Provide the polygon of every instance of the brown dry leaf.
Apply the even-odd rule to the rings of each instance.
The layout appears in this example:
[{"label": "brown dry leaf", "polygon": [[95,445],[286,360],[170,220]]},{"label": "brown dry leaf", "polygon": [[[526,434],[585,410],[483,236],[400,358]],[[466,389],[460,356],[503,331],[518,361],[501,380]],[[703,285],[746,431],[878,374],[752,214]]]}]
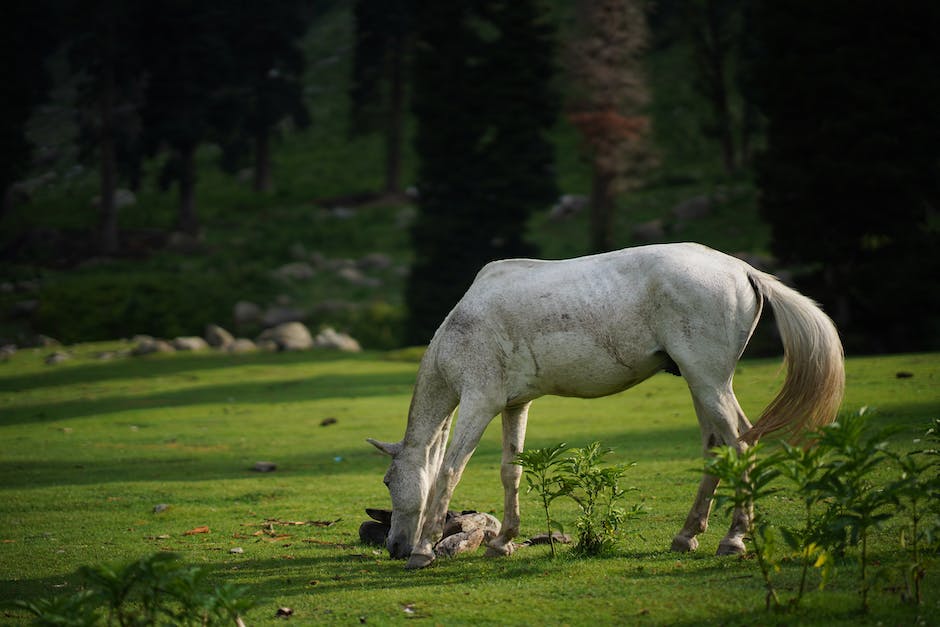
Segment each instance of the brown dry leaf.
[{"label": "brown dry leaf", "polygon": [[183,535],[189,536],[191,535],[206,534],[210,533],[210,528],[207,526],[200,526],[187,531]]}]

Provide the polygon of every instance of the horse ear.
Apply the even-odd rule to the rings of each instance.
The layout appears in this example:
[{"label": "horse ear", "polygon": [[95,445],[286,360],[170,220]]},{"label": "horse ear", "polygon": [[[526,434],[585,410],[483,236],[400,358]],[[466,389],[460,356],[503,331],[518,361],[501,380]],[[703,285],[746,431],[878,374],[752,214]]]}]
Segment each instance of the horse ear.
[{"label": "horse ear", "polygon": [[367,437],[367,441],[382,452],[394,458],[402,450],[403,446],[402,442],[392,443],[384,443]]}]

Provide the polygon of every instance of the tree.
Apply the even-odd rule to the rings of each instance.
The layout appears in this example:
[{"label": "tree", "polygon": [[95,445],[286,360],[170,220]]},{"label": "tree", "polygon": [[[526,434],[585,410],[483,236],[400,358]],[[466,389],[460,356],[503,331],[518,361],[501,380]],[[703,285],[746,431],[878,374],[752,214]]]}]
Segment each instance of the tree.
[{"label": "tree", "polygon": [[254,153],[253,187],[257,191],[270,191],[272,183],[270,142],[273,129],[281,120],[290,119],[297,126],[303,128],[310,122],[303,95],[302,80],[306,61],[297,43],[309,26],[310,13],[305,0],[291,0],[274,3],[249,3],[229,9],[222,24],[231,59],[238,69],[231,74],[232,83],[224,88],[227,104],[223,109],[225,115],[217,124],[224,152],[223,165],[233,167],[237,165],[242,155]]},{"label": "tree", "polygon": [[613,249],[613,218],[617,194],[637,185],[651,158],[645,139],[649,129],[649,119],[642,114],[648,95],[642,69],[642,55],[648,36],[643,4],[640,0],[581,0],[578,4],[578,30],[569,47],[568,71],[578,87],[575,98],[569,105],[569,119],[581,132],[593,165],[593,180],[590,200],[591,212],[591,248],[598,252]]},{"label": "tree", "polygon": [[49,25],[50,16],[55,15],[46,2],[34,2],[26,0],[16,0],[4,5],[4,15],[0,29],[0,55],[6,60],[3,97],[0,101],[0,191],[3,195],[0,217],[12,206],[12,184],[27,172],[31,155],[31,147],[25,133],[26,124],[33,110],[46,96],[50,81],[44,66],[45,59],[52,48],[54,40],[49,33],[56,30]]},{"label": "tree", "polygon": [[742,66],[751,46],[750,33],[750,4],[741,0],[685,0],[682,17],[692,44],[697,75],[696,88],[708,101],[712,110],[711,121],[704,127],[705,135],[716,138],[721,148],[722,161],[725,171],[730,174],[750,158],[751,136],[756,126],[756,116],[751,102],[746,98],[741,98],[735,87],[741,88]]},{"label": "tree", "polygon": [[534,254],[534,247],[524,240],[526,220],[533,208],[543,206],[555,197],[552,145],[545,136],[557,118],[558,100],[550,85],[554,74],[554,28],[537,0],[478,0],[460,3],[445,3],[426,0],[417,4],[413,107],[418,123],[416,139],[420,201],[419,215],[412,234],[416,258],[405,294],[410,314],[405,337],[411,343],[426,343],[437,326],[463,293],[481,266],[494,259]]},{"label": "tree", "polygon": [[98,241],[102,254],[112,254],[119,249],[118,213],[114,198],[118,175],[118,157],[124,147],[122,163],[132,163],[139,167],[140,154],[127,150],[139,131],[137,116],[140,105],[140,68],[137,44],[140,22],[136,3],[124,3],[111,0],[74,0],[68,12],[70,40],[69,52],[70,68],[73,73],[84,75],[85,80],[80,83],[82,100],[87,110],[80,123],[86,137],[85,146],[97,155],[99,166],[99,208]]},{"label": "tree", "polygon": [[179,208],[176,229],[191,235],[198,234],[199,224],[195,204],[196,167],[195,158],[197,147],[219,127],[228,128],[229,102],[225,90],[234,83],[230,75],[237,70],[232,63],[232,53],[222,25],[231,9],[229,4],[220,0],[207,0],[197,3],[180,0],[171,0],[167,2],[145,4],[142,9],[142,20],[146,26],[141,37],[143,67],[146,73],[147,87],[142,115],[146,149],[149,154],[156,154],[165,146],[170,153],[159,179],[164,187],[177,183],[179,191]]},{"label": "tree", "polygon": [[849,349],[890,350],[937,348],[940,344],[940,258],[936,253],[940,240],[937,217],[940,200],[940,85],[936,71],[940,64],[936,33],[940,27],[940,3],[921,2],[887,6],[874,0],[819,2],[804,0],[781,3],[767,0],[756,4],[755,25],[762,54],[754,61],[754,91],[767,118],[767,149],[757,164],[763,214],[772,227],[772,250],[783,262],[804,270],[799,279],[804,289],[823,302],[839,324]]},{"label": "tree", "polygon": [[355,25],[355,42],[352,86],[350,93],[352,108],[352,131],[356,133],[382,128],[385,139],[385,192],[400,193],[402,188],[401,177],[408,59],[413,37],[413,0],[357,0],[354,7]]}]

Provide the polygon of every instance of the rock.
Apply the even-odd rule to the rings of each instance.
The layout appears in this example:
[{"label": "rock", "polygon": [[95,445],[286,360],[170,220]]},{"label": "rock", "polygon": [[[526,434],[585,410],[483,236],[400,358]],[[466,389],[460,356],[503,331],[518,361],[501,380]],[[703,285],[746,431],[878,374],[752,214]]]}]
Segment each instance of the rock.
[{"label": "rock", "polygon": [[319,423],[321,427],[337,424],[338,420],[334,417],[328,417],[324,419]]},{"label": "rock", "polygon": [[10,316],[14,318],[23,317],[30,317],[38,311],[40,304],[39,300],[35,299],[31,299],[14,302],[10,310]]},{"label": "rock", "polygon": [[357,211],[353,208],[337,206],[329,209],[328,213],[331,217],[342,220],[348,220],[356,217]]},{"label": "rock", "polygon": [[[258,351],[258,347],[252,340],[245,338],[239,338],[234,340],[223,348],[230,353],[246,353]],[[274,344],[274,351],[278,347]]]},{"label": "rock", "polygon": [[153,512],[154,514],[158,514],[162,513],[166,511],[170,508],[170,505],[166,504],[158,504],[153,507]]},{"label": "rock", "polygon": [[262,314],[262,310],[260,306],[250,301],[239,301],[234,305],[233,312],[233,316],[236,326],[244,326],[258,322]]},{"label": "rock", "polygon": [[354,285],[366,287],[378,287],[382,285],[382,280],[375,277],[366,276],[362,271],[355,267],[345,267],[337,270],[337,276],[345,280]]},{"label": "rock", "polygon": [[386,254],[378,252],[373,252],[359,259],[356,263],[357,267],[361,270],[385,270],[392,266],[392,259]]},{"label": "rock", "polygon": [[561,196],[556,204],[550,209],[549,218],[553,221],[561,221],[583,211],[588,205],[588,198],[582,195],[566,194]]},{"label": "rock", "polygon": [[307,261],[298,261],[286,264],[273,271],[273,275],[280,280],[295,281],[309,280],[315,276],[316,272],[312,266]]},{"label": "rock", "polygon": [[265,352],[278,352],[280,349],[279,345],[274,340],[266,339],[260,339],[255,343],[257,350]]},{"label": "rock", "polygon": [[451,518],[444,524],[443,537],[469,532],[475,530],[480,530],[484,535],[484,539],[487,541],[498,535],[501,527],[500,521],[490,514],[479,512],[462,513]]},{"label": "rock", "polygon": [[62,363],[71,359],[71,355],[65,352],[58,351],[52,353],[46,357],[44,361],[46,365],[56,365]]},{"label": "rock", "polygon": [[632,232],[633,240],[644,243],[662,240],[665,236],[665,229],[663,219],[655,219],[650,221],[645,222],[634,225]]},{"label": "rock", "polygon": [[347,352],[361,352],[361,346],[355,339],[344,333],[337,332],[330,327],[326,327],[319,333],[313,341],[313,345],[318,348],[331,349]]},{"label": "rock", "polygon": [[384,546],[390,529],[390,525],[372,520],[365,521],[360,525],[359,532],[360,542],[369,545]]},{"label": "rock", "polygon": [[229,553],[232,554],[243,554],[245,550],[241,547],[232,547],[234,548],[229,549]]},{"label": "rock", "polygon": [[0,346],[0,360],[6,361],[12,357],[17,351],[17,346],[14,344],[5,344],[2,346]]},{"label": "rock", "polygon": [[259,337],[259,346],[262,341],[271,341],[275,342],[279,350],[286,351],[306,350],[314,347],[314,342],[309,331],[306,326],[299,322],[288,322],[266,330]]},{"label": "rock", "polygon": [[136,347],[131,350],[131,355],[136,356],[141,356],[156,353],[171,353],[176,351],[170,343],[159,339],[147,338],[141,340]]},{"label": "rock", "polygon": [[210,346],[218,348],[225,348],[234,343],[235,340],[231,333],[216,324],[208,324],[204,334],[204,339]]},{"label": "rock", "polygon": [[277,467],[276,463],[265,461],[259,461],[254,464],[252,468],[254,471],[259,472],[265,473],[274,471]]},{"label": "rock", "polygon": [[280,607],[277,611],[275,616],[279,618],[288,618],[294,615],[294,611],[292,608],[286,607]]},{"label": "rock", "polygon": [[481,529],[477,528],[466,532],[461,532],[445,537],[434,546],[434,551],[437,556],[444,557],[453,557],[460,553],[476,550],[485,540],[485,532]]},{"label": "rock", "polygon": [[671,212],[674,217],[680,224],[683,223],[709,216],[712,212],[714,204],[711,198],[707,194],[693,197],[681,202],[672,208]]},{"label": "rock", "polygon": [[45,348],[61,346],[61,343],[57,340],[51,337],[41,334],[40,334],[35,337],[33,342],[33,346]]},{"label": "rock", "polygon": [[[548,534],[544,533],[533,536],[518,546],[525,546],[545,544],[549,544],[550,538]],[[571,537],[567,534],[559,532],[553,532],[551,536],[555,543],[567,544],[571,544]]]},{"label": "rock", "polygon": [[176,337],[172,342],[172,346],[178,351],[190,351],[195,352],[208,349],[209,345],[202,337],[195,336]]},{"label": "rock", "polygon": [[266,310],[261,318],[261,324],[265,327],[274,327],[285,323],[294,322],[301,322],[308,316],[304,310],[297,308],[277,305],[270,307]]}]

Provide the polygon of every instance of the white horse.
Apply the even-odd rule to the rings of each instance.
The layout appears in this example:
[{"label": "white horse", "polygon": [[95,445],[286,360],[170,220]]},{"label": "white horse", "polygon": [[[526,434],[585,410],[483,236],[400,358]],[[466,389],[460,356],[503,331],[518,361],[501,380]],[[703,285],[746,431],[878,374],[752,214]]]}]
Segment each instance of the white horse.
[{"label": "white horse", "polygon": [[[393,458],[384,480],[389,489],[393,512],[387,547],[393,558],[410,557],[407,568],[420,568],[432,563],[451,496],[485,429],[497,413],[502,413],[504,512],[501,533],[488,544],[487,555],[510,555],[519,529],[518,487],[522,468],[512,463],[523,444],[529,407],[538,396],[555,395],[591,398],[618,393],[665,369],[686,379],[700,426],[704,451],[723,444],[742,449],[766,433],[779,430],[791,434],[833,422],[844,392],[844,353],[834,323],[809,299],[740,260],[694,243],[647,246],[561,261],[507,260],[487,264],[435,333],[419,368],[403,441],[395,443],[368,441]],[[764,299],[772,305],[784,348],[787,372],[783,388],[752,427],[733,394],[731,377],[760,316]],[[717,480],[705,475],[684,526],[671,543],[674,551],[692,551],[698,546],[696,535],[705,531]],[[736,511],[729,532],[719,544],[718,554],[743,553],[749,511]],[[453,414],[459,403],[460,410],[448,445]]]}]

